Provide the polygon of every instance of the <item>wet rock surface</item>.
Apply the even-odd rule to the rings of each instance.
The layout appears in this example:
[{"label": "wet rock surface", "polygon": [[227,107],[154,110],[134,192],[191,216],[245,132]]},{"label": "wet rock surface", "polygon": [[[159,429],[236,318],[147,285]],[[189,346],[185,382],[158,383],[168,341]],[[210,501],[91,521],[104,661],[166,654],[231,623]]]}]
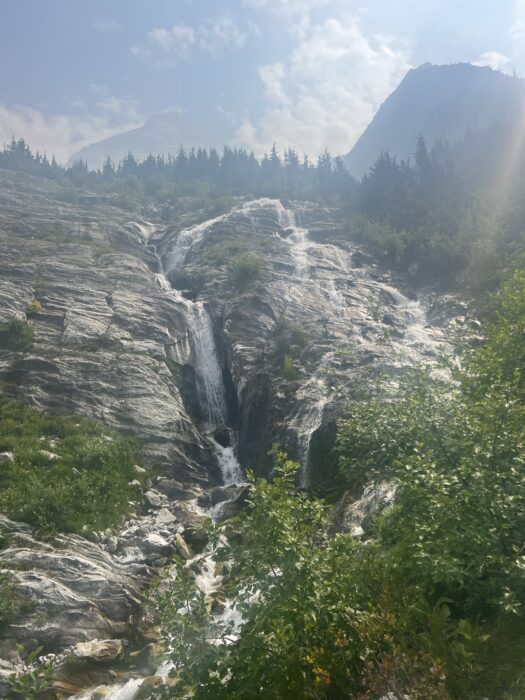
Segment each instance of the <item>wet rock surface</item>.
[{"label": "wet rock surface", "polygon": [[8,385],[11,394],[39,408],[64,413],[76,413],[97,419],[112,427],[139,438],[144,445],[145,458],[150,465],[161,465],[180,481],[205,483],[217,476],[213,471],[214,457],[186,411],[173,371],[173,362],[192,362],[183,307],[174,297],[162,293],[154,276],[158,262],[144,243],[149,229],[122,210],[109,206],[90,207],[56,202],[52,185],[36,187],[29,178],[13,183],[10,176],[0,173],[0,324],[14,318],[27,320],[30,304],[37,298],[43,308],[29,318],[34,331],[34,343],[28,352],[14,353],[0,347],[0,381]]},{"label": "wet rock surface", "polygon": [[[267,454],[273,443],[284,445],[293,456],[307,463],[311,445],[324,424],[340,416],[359,385],[380,372],[394,376],[415,361],[434,361],[442,348],[449,319],[464,309],[451,297],[444,303],[430,293],[416,295],[415,290],[400,291],[396,285],[401,284],[379,269],[362,248],[348,240],[344,223],[334,211],[302,203],[283,205],[280,201],[265,199],[244,203],[230,213],[183,233],[186,239],[182,256],[179,232],[167,232],[158,245],[167,276],[176,284],[180,280],[198,280],[197,298],[203,300],[214,323],[224,374],[230,377],[235,391],[231,411],[238,422],[240,463],[267,475],[271,462]],[[262,264],[262,277],[242,293],[231,283],[230,265],[238,250],[252,252]],[[305,481],[316,479],[316,464],[306,465]]]},{"label": "wet rock surface", "polygon": [[[379,270],[364,250],[347,240],[344,225],[335,213],[313,205],[264,200],[241,203],[229,213],[194,226],[145,221],[139,213],[119,209],[111,198],[67,200],[58,185],[0,172],[0,324],[14,318],[31,323],[35,342],[22,353],[0,347],[0,381],[9,394],[45,411],[82,414],[139,439],[144,446],[144,466],[152,472],[144,495],[139,479],[135,484],[141,505],[138,514],[109,532],[62,535],[42,543],[28,526],[0,517],[0,569],[11,570],[24,606],[22,614],[0,634],[0,696],[5,695],[5,679],[20,662],[15,645],[16,641],[66,659],[81,649],[93,663],[105,663],[115,650],[152,641],[141,627],[144,588],[176,556],[198,565],[198,576],[217,615],[232,612],[219,587],[224,575],[206,555],[207,536],[202,527],[211,517],[219,521],[237,514],[244,505],[246,490],[239,464],[266,476],[270,471],[269,449],[276,441],[304,463],[304,486],[318,477],[314,448],[343,412],[359,384],[380,371],[394,376],[414,360],[435,358],[445,338],[449,315],[465,312],[452,298],[443,302],[424,294],[420,299]],[[343,499],[338,516],[340,530],[362,535],[375,509],[388,502],[388,493],[365,493],[358,503]],[[103,697],[108,680],[98,671],[81,679],[63,673],[56,689],[66,696]],[[231,260],[241,251],[252,252],[262,264],[261,278],[241,291],[231,282]],[[124,679],[116,686],[138,694],[142,681]],[[89,686],[100,689],[84,696],[78,688]],[[7,452],[0,454],[0,465],[12,459]],[[137,466],[137,477],[147,476]]]},{"label": "wet rock surface", "polygon": [[[168,564],[170,556],[176,552],[187,558],[191,557],[191,551],[184,538],[187,528],[193,526],[193,517],[186,519],[184,503],[161,506],[129,520],[121,529],[89,534],[89,538],[76,535],[60,535],[50,542],[39,541],[28,526],[0,517],[0,529],[4,546],[0,553],[0,568],[10,570],[25,612],[15,622],[0,633],[0,658],[14,661],[18,658],[14,642],[26,644],[31,639],[36,645],[43,645],[46,652],[59,653],[76,644],[110,638],[128,638],[133,635],[141,614],[142,592],[152,575]],[[177,504],[177,516],[172,512]]]}]

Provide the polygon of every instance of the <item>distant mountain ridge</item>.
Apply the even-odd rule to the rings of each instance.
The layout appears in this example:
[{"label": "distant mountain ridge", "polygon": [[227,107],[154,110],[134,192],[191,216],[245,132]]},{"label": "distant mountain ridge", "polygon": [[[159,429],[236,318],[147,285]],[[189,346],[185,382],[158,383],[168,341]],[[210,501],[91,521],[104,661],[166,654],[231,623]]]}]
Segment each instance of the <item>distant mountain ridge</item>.
[{"label": "distant mountain ridge", "polygon": [[525,80],[483,67],[461,63],[448,65],[425,64],[409,71],[398,87],[381,106],[370,124],[350,152],[344,158],[344,162],[351,174],[359,177],[366,173],[381,153],[387,151],[398,159],[407,160],[413,156],[418,135],[422,134],[430,147],[438,141],[461,141],[467,132],[480,132],[495,123],[512,124],[522,115],[525,108]]},{"label": "distant mountain ridge", "polygon": [[118,164],[130,152],[139,160],[144,160],[149,154],[158,155],[176,154],[182,145],[186,148],[214,145],[214,136],[198,125],[189,121],[185,116],[177,112],[167,112],[153,116],[140,127],[118,134],[87,146],[75,153],[69,160],[70,165],[79,160],[86,161],[90,169],[100,169],[109,156],[114,164]]}]

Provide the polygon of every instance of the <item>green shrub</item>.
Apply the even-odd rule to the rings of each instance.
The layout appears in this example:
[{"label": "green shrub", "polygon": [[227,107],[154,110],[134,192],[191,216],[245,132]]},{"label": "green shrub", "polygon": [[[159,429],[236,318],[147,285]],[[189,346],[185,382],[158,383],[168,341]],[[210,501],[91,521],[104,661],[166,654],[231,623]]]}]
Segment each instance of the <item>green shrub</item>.
[{"label": "green shrub", "polygon": [[249,288],[254,286],[260,279],[262,275],[263,269],[262,262],[252,253],[246,252],[237,255],[232,261],[230,265],[229,275],[231,284],[234,289],[241,292],[245,291]]},{"label": "green shrub", "polygon": [[129,502],[137,494],[128,483],[137,477],[133,468],[138,458],[138,447],[135,442],[106,429],[94,421],[75,417],[57,417],[38,412],[16,401],[2,400],[0,404],[0,450],[14,453],[14,462],[4,462],[0,468],[0,511],[12,518],[35,526],[44,536],[56,532],[80,532],[85,526],[93,530],[109,527],[130,510]]},{"label": "green shrub", "polygon": [[55,670],[52,664],[39,661],[44,648],[43,646],[39,646],[33,652],[28,652],[24,644],[17,644],[18,651],[23,660],[23,665],[20,673],[10,675],[9,681],[10,686],[16,697],[26,700],[37,700],[42,697],[52,688]]},{"label": "green shrub", "polygon": [[[324,503],[296,490],[298,465],[277,453],[273,481],[251,479],[248,509],[233,522],[241,544],[219,545],[215,558],[233,562],[228,593],[233,594],[244,621],[240,630],[234,630],[230,622],[212,619],[207,611],[205,595],[197,589],[190,570],[181,564],[174,581],[164,581],[164,593],[155,599],[166,645],[179,683],[175,691],[166,690],[168,697],[192,697],[202,700],[269,698],[313,698],[324,700],[348,698],[377,699],[380,694],[368,694],[368,690],[396,691],[400,696],[422,700],[450,698],[444,689],[445,671],[441,666],[435,649],[446,640],[460,644],[462,636],[458,626],[450,622],[441,608],[430,612],[429,619],[406,603],[413,603],[403,589],[390,589],[379,549],[372,543],[365,545],[348,536],[327,538],[328,510]],[[469,665],[468,650],[456,649],[454,658],[461,669]],[[421,632],[432,631],[432,641],[422,643]]]},{"label": "green shrub", "polygon": [[237,239],[232,239],[234,240],[218,241],[208,246],[202,257],[203,260],[207,263],[214,266],[221,266],[227,264],[236,256],[246,252],[246,244],[243,240]]},{"label": "green shrub", "polygon": [[294,364],[293,358],[289,355],[285,355],[283,362],[283,376],[286,380],[291,381],[295,381],[298,377],[298,371]]},{"label": "green shrub", "polygon": [[286,380],[292,381],[298,378],[298,371],[295,365],[306,345],[306,337],[303,331],[296,323],[289,322],[283,314],[275,320],[274,335],[274,340],[275,354],[278,362],[282,367],[282,375]]},{"label": "green shrub", "polygon": [[13,319],[1,325],[0,326],[0,348],[4,348],[10,350],[23,352],[31,346],[34,338],[34,332],[32,328],[27,322],[17,319]]},{"label": "green shrub", "polygon": [[26,313],[27,317],[32,317],[36,315],[41,312],[43,308],[42,304],[39,299],[35,298],[26,308]]},{"label": "green shrub", "polygon": [[16,594],[16,588],[11,577],[10,573],[0,572],[0,629],[11,622],[14,618],[18,609],[18,604]]}]

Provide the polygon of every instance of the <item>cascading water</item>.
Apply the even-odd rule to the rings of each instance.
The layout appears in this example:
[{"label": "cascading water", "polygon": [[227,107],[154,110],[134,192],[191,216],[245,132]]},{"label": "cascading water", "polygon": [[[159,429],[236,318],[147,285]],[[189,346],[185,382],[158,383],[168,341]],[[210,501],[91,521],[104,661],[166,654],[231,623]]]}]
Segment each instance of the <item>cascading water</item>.
[{"label": "cascading water", "polygon": [[223,220],[227,215],[221,215],[217,217],[183,230],[178,233],[175,245],[171,247],[166,257],[166,262],[163,266],[166,274],[168,274],[172,271],[178,269],[184,262],[192,246],[201,239],[210,228],[215,224]]},{"label": "cascading water", "polygon": [[228,415],[222,371],[219,364],[211,321],[203,302],[191,303],[191,315],[188,319],[190,326],[190,334],[194,348],[197,377],[201,402],[206,412],[206,433],[214,449],[221,471],[224,485],[242,484],[244,479],[240,465],[235,455],[235,435],[233,431],[229,430],[231,444],[224,446],[215,439],[214,432],[218,429],[223,429],[227,427]]},{"label": "cascading water", "polygon": [[[301,227],[294,212],[276,200],[263,199],[238,206],[231,215],[241,219],[240,224],[257,236],[264,233],[273,238],[278,260],[288,257],[284,275],[277,272],[271,283],[285,308],[290,310],[291,321],[305,326],[305,334],[313,327],[310,360],[315,359],[315,365],[298,385],[293,409],[286,422],[294,434],[299,458],[304,466],[299,481],[306,488],[310,481],[309,464],[313,437],[326,419],[327,410],[335,396],[345,401],[344,373],[340,371],[342,352],[356,350],[357,358],[372,357],[381,342],[382,360],[389,352],[403,354],[405,365],[407,352],[419,356],[438,347],[438,336],[428,329],[425,311],[420,303],[409,299],[369,268],[354,267],[351,244],[337,245],[310,240],[308,229]],[[226,392],[211,319],[204,303],[190,301],[171,286],[167,276],[184,264],[192,249],[222,217],[184,230],[167,251],[165,237],[156,280],[159,290],[173,298],[184,311],[189,335],[185,342],[185,360],[193,353],[198,395],[203,417],[202,431],[215,452],[225,485],[242,483],[244,479],[236,455],[236,434],[228,428]],[[216,566],[214,549],[211,543],[203,552],[187,562],[186,566],[196,573],[196,583],[209,600],[224,594],[224,582],[220,567]],[[234,623],[233,639],[242,623],[241,614],[234,602],[220,599],[212,623],[221,626]],[[128,700],[138,697],[142,680],[134,679],[113,686],[110,700]],[[196,500],[185,503],[187,510],[216,519],[226,501],[205,509]],[[231,445],[220,444],[214,437],[220,433],[230,433]],[[156,239],[148,226],[141,229],[145,244]],[[391,328],[393,332],[387,349],[381,334]],[[167,675],[169,667],[162,665],[156,674]],[[389,315],[394,319],[391,327],[384,317]],[[96,695],[81,696],[94,700]],[[283,308],[276,304],[279,313]]]},{"label": "cascading water", "polygon": [[[342,347],[345,342],[373,353],[376,340],[368,338],[368,333],[362,337],[356,324],[352,322],[358,308],[369,304],[374,310],[368,324],[383,344],[389,343],[393,364],[404,365],[417,355],[438,354],[441,338],[429,332],[425,311],[419,301],[411,301],[399,291],[385,283],[372,278],[368,270],[355,269],[350,252],[343,247],[329,243],[319,243],[310,239],[308,229],[298,224],[296,214],[277,200],[261,200],[260,206],[273,207],[294,264],[294,271],[288,282],[290,300],[303,296],[306,288],[307,299],[323,299],[330,318],[330,326]],[[298,456],[303,466],[300,478],[302,486],[308,486],[310,450],[313,435],[322,426],[326,408],[331,400],[325,374],[337,365],[337,358],[331,343],[333,337],[325,326],[326,338],[323,342],[324,350],[311,377],[298,389],[296,407],[287,422],[297,435]],[[382,297],[391,300],[389,307],[393,307],[399,331],[387,340],[389,327],[383,323],[384,313],[377,311],[382,305]],[[319,323],[324,324],[323,313],[320,306]]]},{"label": "cascading water", "polygon": [[210,318],[202,302],[191,303],[191,316],[188,320],[190,324],[190,332],[193,341],[196,365],[198,369],[198,382],[200,386],[201,403],[205,406],[207,427],[208,431],[227,424],[227,414],[224,385],[216,351],[216,347]]},{"label": "cascading water", "polygon": [[298,436],[299,458],[302,464],[302,468],[299,478],[301,487],[305,488],[309,487],[309,466],[310,448],[313,435],[321,426],[323,421],[325,408],[329,400],[328,390],[324,381],[320,376],[314,375],[305,385],[303,393],[305,399],[301,401],[301,395],[297,397],[301,402],[297,413],[290,421],[291,425],[295,426]]},{"label": "cascading water", "polygon": [[[224,486],[244,483],[243,473],[235,453],[236,445],[236,434],[228,428],[228,412],[222,371],[219,362],[212,324],[204,303],[199,301],[193,302],[186,299],[173,289],[167,278],[168,274],[183,265],[193,245],[200,240],[213,225],[224,219],[224,215],[182,231],[167,254],[168,266],[166,270],[161,257],[157,255],[160,272],[157,276],[157,281],[161,289],[177,295],[179,301],[185,308],[190,340],[193,348],[199,398],[205,417],[204,432],[214,451],[221,473]],[[222,445],[215,438],[215,434],[218,429],[228,431],[230,438],[230,445]]]},{"label": "cascading water", "polygon": [[291,231],[286,240],[290,247],[290,251],[295,263],[294,273],[297,278],[304,279],[309,276],[310,266],[310,261],[307,250],[310,244],[308,239],[307,230],[297,226],[296,218],[294,212],[284,207],[280,201],[273,201],[274,205],[276,209],[278,218],[279,224],[283,229],[287,229]]}]

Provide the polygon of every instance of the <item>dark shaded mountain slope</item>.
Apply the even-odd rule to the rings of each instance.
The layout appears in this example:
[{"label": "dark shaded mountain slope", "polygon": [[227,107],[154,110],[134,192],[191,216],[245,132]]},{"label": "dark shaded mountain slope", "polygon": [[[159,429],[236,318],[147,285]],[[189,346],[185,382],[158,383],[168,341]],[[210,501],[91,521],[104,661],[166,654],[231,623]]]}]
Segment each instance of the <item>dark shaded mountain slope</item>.
[{"label": "dark shaded mountain slope", "polygon": [[445,65],[439,66],[426,64],[409,71],[399,86],[383,104],[366,130],[351,151],[344,159],[346,166],[353,175],[361,176],[370,168],[380,154],[385,151],[400,159],[409,159],[414,154],[417,136],[422,134],[430,147],[437,141],[460,141],[468,131],[477,132],[496,122],[504,124],[514,122],[525,106],[525,81],[487,68],[464,64]]}]

